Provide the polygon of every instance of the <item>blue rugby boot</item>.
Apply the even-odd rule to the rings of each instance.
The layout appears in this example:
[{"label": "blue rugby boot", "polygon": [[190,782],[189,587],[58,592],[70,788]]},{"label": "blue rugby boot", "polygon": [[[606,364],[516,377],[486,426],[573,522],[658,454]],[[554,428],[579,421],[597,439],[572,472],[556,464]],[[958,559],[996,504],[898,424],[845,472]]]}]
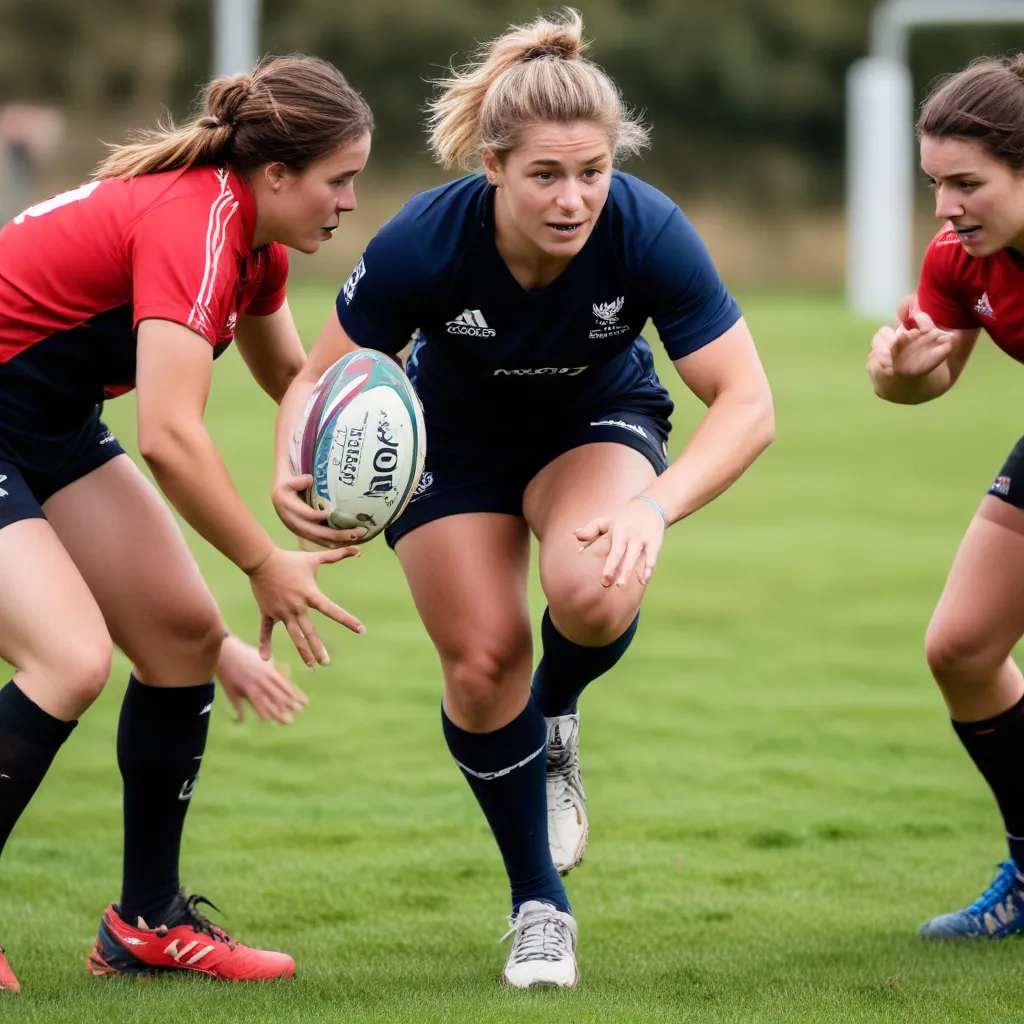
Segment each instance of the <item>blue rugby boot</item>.
[{"label": "blue rugby boot", "polygon": [[922,936],[930,939],[997,938],[1024,932],[1024,876],[1020,873],[1014,860],[1008,859],[999,865],[998,872],[992,883],[979,898],[966,908],[939,916],[925,923],[919,931]]}]

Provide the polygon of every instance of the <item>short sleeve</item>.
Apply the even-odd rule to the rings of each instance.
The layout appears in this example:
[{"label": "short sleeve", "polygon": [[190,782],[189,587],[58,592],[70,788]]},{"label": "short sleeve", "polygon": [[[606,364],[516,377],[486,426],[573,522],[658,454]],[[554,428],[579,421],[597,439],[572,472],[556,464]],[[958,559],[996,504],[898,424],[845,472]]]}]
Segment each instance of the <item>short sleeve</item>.
[{"label": "short sleeve", "polygon": [[134,303],[133,326],[145,319],[165,319],[189,327],[215,345],[237,299],[239,284],[237,250],[242,247],[240,206],[229,190],[210,188],[173,197],[145,211],[131,228],[129,245]]},{"label": "short sleeve", "polygon": [[338,295],[336,305],[339,321],[348,336],[358,345],[394,355],[403,348],[416,328],[423,309],[421,298],[427,290],[420,261],[416,258],[413,241],[396,218],[384,226],[371,241]]},{"label": "short sleeve", "polygon": [[688,355],[721,336],[740,319],[741,313],[738,304],[722,282],[702,240],[682,212],[675,208],[656,237],[641,266],[640,279],[648,299],[652,319],[668,355],[674,360]]},{"label": "short sleeve", "polygon": [[925,254],[917,294],[918,307],[929,315],[937,326],[949,329],[964,329],[979,326],[970,305],[963,300],[957,282],[957,262],[962,256],[962,246],[955,234],[947,228],[934,237]]},{"label": "short sleeve", "polygon": [[287,251],[283,245],[275,242],[270,244],[263,252],[266,265],[262,269],[262,277],[258,291],[245,310],[245,315],[258,316],[268,316],[278,311],[284,303],[286,296],[286,289],[289,267]]}]

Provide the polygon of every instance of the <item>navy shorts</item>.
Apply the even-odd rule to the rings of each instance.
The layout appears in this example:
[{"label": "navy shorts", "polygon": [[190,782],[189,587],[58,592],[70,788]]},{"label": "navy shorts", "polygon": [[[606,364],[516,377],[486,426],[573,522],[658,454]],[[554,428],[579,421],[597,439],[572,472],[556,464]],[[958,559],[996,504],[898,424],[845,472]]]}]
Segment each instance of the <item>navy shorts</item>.
[{"label": "navy shorts", "polygon": [[496,438],[471,430],[451,431],[427,423],[427,457],[420,483],[403,515],[384,532],[388,545],[393,548],[400,538],[420,525],[452,515],[485,512],[523,516],[522,498],[527,485],[544,467],[569,450],[591,443],[608,442],[623,444],[643,454],[659,476],[668,467],[667,440],[671,426],[667,419],[647,411],[609,411],[596,415],[584,413],[552,430],[530,435],[525,433]]},{"label": "navy shorts", "polygon": [[21,437],[16,444],[3,436],[3,428],[0,424],[0,528],[21,520],[46,517],[41,505],[51,496],[125,451],[101,419],[97,410],[70,441],[63,437],[58,440],[34,437],[30,442]]},{"label": "navy shorts", "polygon": [[1007,458],[1002,468],[989,489],[988,493],[1024,511],[1024,438],[1020,438]]}]

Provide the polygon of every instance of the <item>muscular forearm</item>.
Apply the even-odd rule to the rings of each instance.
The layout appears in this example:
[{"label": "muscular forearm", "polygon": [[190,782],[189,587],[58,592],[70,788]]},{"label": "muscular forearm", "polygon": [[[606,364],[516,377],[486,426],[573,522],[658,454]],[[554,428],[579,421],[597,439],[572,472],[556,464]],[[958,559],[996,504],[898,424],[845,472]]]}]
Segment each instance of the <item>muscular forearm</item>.
[{"label": "muscular forearm", "polygon": [[766,391],[755,396],[734,397],[724,392],[714,400],[681,454],[672,464],[645,492],[663,508],[671,523],[684,518],[710,502],[728,488],[774,439],[774,417],[771,396]]},{"label": "muscular forearm", "polygon": [[272,540],[242,501],[212,440],[202,425],[160,433],[144,447],[142,453],[161,489],[183,518],[204,538],[246,573],[257,567],[275,549]]},{"label": "muscular forearm", "polygon": [[300,372],[281,401],[275,427],[274,472],[275,479],[293,475],[289,455],[292,437],[296,426],[302,414],[316,381],[310,378],[304,373]]}]

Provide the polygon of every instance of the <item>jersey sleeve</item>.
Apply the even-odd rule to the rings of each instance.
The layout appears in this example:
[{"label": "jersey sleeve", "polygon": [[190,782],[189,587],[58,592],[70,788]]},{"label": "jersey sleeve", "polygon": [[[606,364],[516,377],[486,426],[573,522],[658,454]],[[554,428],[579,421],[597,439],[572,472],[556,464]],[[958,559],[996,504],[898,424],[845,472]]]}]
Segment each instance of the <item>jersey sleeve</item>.
[{"label": "jersey sleeve", "polygon": [[949,329],[964,329],[978,326],[971,304],[965,301],[957,281],[956,268],[963,251],[959,239],[947,229],[943,229],[930,243],[924,257],[917,294],[918,307],[929,315],[937,326]]},{"label": "jersey sleeve", "polygon": [[403,348],[416,328],[423,309],[422,298],[428,289],[421,263],[416,256],[413,241],[402,228],[399,219],[394,219],[383,227],[370,242],[348,280],[337,295],[336,306],[339,321],[348,336],[358,345],[394,355]]},{"label": "jersey sleeve", "polygon": [[133,325],[151,317],[179,323],[197,332],[214,345],[218,343],[220,332],[234,308],[239,286],[237,249],[243,247],[240,206],[228,187],[223,186],[219,192],[213,188],[183,193],[145,211],[131,228],[129,246],[134,302]]},{"label": "jersey sleeve", "polygon": [[280,309],[286,299],[286,287],[289,270],[288,252],[283,245],[275,242],[266,247],[265,254],[266,263],[258,292],[244,311],[245,315],[260,316],[270,315]]},{"label": "jersey sleeve", "polygon": [[690,354],[719,337],[740,319],[741,313],[738,304],[722,282],[706,248],[696,231],[680,210],[675,209],[656,237],[641,266],[640,278],[652,311],[651,316],[668,355],[674,360]]}]

